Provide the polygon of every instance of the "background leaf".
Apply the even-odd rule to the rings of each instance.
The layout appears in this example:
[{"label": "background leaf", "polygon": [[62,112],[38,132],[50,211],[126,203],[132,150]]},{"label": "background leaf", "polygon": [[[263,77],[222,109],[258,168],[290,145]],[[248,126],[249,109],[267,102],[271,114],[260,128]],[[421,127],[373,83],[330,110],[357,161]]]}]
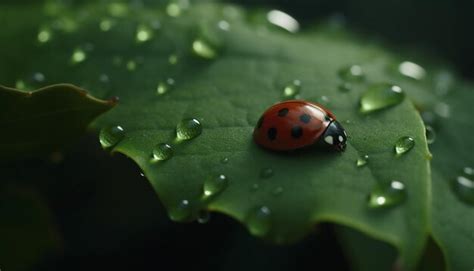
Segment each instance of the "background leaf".
[{"label": "background leaf", "polygon": [[0,86],[0,123],[2,130],[0,137],[0,159],[23,158],[42,152],[51,151],[79,137],[85,130],[87,126],[94,118],[110,109],[116,103],[112,101],[107,102],[96,99],[88,95],[86,91],[70,85],[57,85],[30,92],[21,91]]}]

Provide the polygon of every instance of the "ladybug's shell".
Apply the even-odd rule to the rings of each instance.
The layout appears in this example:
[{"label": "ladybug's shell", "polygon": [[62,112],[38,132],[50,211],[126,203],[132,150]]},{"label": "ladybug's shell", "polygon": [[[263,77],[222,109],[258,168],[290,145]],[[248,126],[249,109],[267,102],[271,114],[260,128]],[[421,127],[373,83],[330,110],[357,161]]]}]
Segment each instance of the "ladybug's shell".
[{"label": "ladybug's shell", "polygon": [[318,141],[321,136],[332,121],[335,120],[335,116],[329,111],[319,105],[304,101],[295,100],[291,100],[276,104],[269,108],[262,116],[258,122],[253,135],[256,143],[268,149],[281,151],[299,149],[313,144]]}]

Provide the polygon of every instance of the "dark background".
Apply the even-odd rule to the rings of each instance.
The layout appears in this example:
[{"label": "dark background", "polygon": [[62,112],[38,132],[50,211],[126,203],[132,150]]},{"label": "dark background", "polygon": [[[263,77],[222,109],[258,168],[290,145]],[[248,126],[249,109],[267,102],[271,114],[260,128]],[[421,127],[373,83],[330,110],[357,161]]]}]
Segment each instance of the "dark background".
[{"label": "dark background", "polygon": [[[301,242],[290,246],[274,246],[249,235],[244,227],[227,217],[213,214],[208,223],[203,225],[197,223],[179,224],[170,222],[155,193],[132,161],[119,155],[112,156],[101,150],[94,136],[82,139],[78,146],[69,149],[59,157],[0,164],[1,175],[6,179],[16,179],[33,185],[43,192],[55,218],[56,227],[61,235],[61,248],[47,257],[31,270],[157,270],[161,269],[254,270],[348,270],[348,264],[331,225],[319,225],[313,234]],[[362,0],[235,0],[238,4],[261,8],[268,7],[282,9],[302,22],[303,30],[316,23],[325,21],[329,18],[343,19],[348,29],[373,37],[377,37],[392,48],[402,47],[417,48],[447,60],[465,77],[474,78],[474,39],[473,35],[474,1],[428,0]],[[18,4],[17,0],[2,0],[3,4]]]}]

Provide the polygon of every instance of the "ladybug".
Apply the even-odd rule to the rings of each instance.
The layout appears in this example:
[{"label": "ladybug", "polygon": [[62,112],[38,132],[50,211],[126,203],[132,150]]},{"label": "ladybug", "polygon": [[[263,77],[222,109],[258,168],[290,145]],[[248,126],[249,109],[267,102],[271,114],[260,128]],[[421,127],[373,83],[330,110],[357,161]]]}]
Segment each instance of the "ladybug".
[{"label": "ladybug", "polygon": [[339,152],[344,151],[346,147],[347,135],[343,127],[336,119],[334,114],[320,105],[301,100],[289,100],[274,105],[267,109],[258,122],[253,134],[254,139],[257,144],[267,149],[279,151],[289,151],[314,146],[335,150]]}]

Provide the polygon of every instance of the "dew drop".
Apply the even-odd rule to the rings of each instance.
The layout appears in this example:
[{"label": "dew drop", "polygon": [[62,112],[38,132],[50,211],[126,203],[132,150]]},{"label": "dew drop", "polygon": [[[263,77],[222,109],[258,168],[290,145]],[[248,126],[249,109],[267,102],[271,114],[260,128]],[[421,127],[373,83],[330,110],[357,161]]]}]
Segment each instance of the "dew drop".
[{"label": "dew drop", "polygon": [[34,81],[35,81],[40,83],[45,81],[45,79],[46,79],[44,74],[39,72],[35,72],[37,73],[34,73],[32,77]]},{"label": "dew drop", "polygon": [[176,130],[176,135],[179,141],[180,140],[189,140],[198,137],[202,132],[202,126],[200,122],[197,119],[193,118],[188,118],[190,119],[185,119],[178,123]]},{"label": "dew drop", "polygon": [[202,39],[197,39],[193,41],[192,46],[192,50],[195,55],[201,58],[208,59],[213,59],[217,57],[217,51],[215,47],[208,42]]},{"label": "dew drop", "polygon": [[71,57],[71,61],[73,64],[77,64],[81,63],[85,61],[87,57],[87,55],[85,51],[79,48],[76,48],[73,52]]},{"label": "dew drop", "polygon": [[369,157],[368,155],[364,155],[360,157],[356,160],[356,165],[357,167],[361,167],[365,166],[368,162],[369,161]]},{"label": "dew drop", "polygon": [[270,230],[271,226],[271,210],[266,206],[261,206],[251,210],[247,216],[246,220],[248,228],[251,234],[260,237],[267,235]]},{"label": "dew drop", "polygon": [[143,43],[148,41],[152,39],[153,37],[153,30],[149,27],[146,25],[145,25],[142,24],[137,27],[136,34],[135,38],[137,43]]},{"label": "dew drop", "polygon": [[171,78],[166,79],[168,80],[159,83],[156,91],[158,95],[162,95],[166,93],[170,90],[171,90],[175,83],[175,80]]},{"label": "dew drop", "polygon": [[173,156],[174,152],[172,146],[166,143],[160,143],[153,148],[152,155],[153,160],[158,161],[162,161],[170,159]]},{"label": "dew drop", "polygon": [[378,184],[372,191],[369,196],[368,205],[371,208],[383,208],[395,206],[401,204],[405,200],[406,196],[406,192],[405,185],[401,182],[393,180],[389,183],[385,184]]},{"label": "dew drop", "polygon": [[365,78],[365,74],[361,66],[357,65],[350,65],[352,66],[345,67],[341,69],[340,69],[338,73],[340,78],[346,81],[361,81]]},{"label": "dew drop", "polygon": [[431,126],[426,126],[425,130],[426,134],[426,139],[428,144],[433,144],[435,142],[436,138],[436,132],[434,130]]},{"label": "dew drop", "polygon": [[272,10],[267,13],[267,20],[272,24],[288,31],[289,32],[293,33],[297,32],[300,28],[300,25],[298,21],[294,18],[288,14],[282,11],[278,10]]},{"label": "dew drop", "polygon": [[226,189],[229,183],[228,179],[225,175],[221,174],[220,174],[216,176],[213,176],[205,180],[203,188],[204,197],[209,197],[214,196],[220,193]]},{"label": "dew drop", "polygon": [[426,72],[424,68],[417,64],[409,61],[405,61],[401,63],[400,64],[398,68],[398,69],[401,74],[405,76],[416,80],[420,80],[424,78],[426,76]]},{"label": "dew drop", "polygon": [[168,58],[168,60],[169,64],[174,65],[176,65],[178,63],[179,59],[177,55],[175,54],[171,54]]},{"label": "dew drop", "polygon": [[262,169],[260,173],[260,177],[266,179],[272,177],[274,174],[274,172],[272,168],[265,168],[263,169]]},{"label": "dew drop", "polygon": [[294,99],[298,97],[301,89],[301,81],[299,80],[293,80],[285,85],[283,89],[283,98],[286,99]]},{"label": "dew drop", "polygon": [[52,33],[50,29],[48,28],[44,28],[40,29],[37,35],[37,38],[38,42],[42,43],[46,43],[50,41],[52,37]]},{"label": "dew drop", "polygon": [[203,224],[205,224],[209,222],[210,218],[210,212],[207,210],[203,210],[199,211],[197,218],[198,223]]},{"label": "dew drop", "polygon": [[474,169],[470,167],[465,167],[463,170],[462,174],[456,177],[452,183],[452,188],[457,197],[462,201],[469,204],[474,205]]},{"label": "dew drop", "polygon": [[401,155],[406,153],[412,149],[414,147],[415,143],[415,142],[413,138],[408,136],[404,136],[404,137],[399,138],[395,144],[395,147],[394,147],[396,155]]},{"label": "dew drop", "polygon": [[339,84],[338,89],[343,92],[349,92],[353,87],[351,83],[347,82],[342,82],[344,83]]},{"label": "dew drop", "polygon": [[360,102],[360,110],[364,113],[368,113],[386,108],[392,106],[396,105],[402,102],[405,96],[405,94],[399,86],[388,84],[377,84],[369,87],[362,95]]},{"label": "dew drop", "polygon": [[276,187],[272,192],[273,195],[276,196],[280,196],[284,191],[284,189],[283,188],[279,186],[280,187]]},{"label": "dew drop", "polygon": [[182,222],[185,221],[190,218],[192,214],[192,210],[191,205],[189,201],[185,199],[178,202],[176,206],[170,210],[169,215],[171,220],[178,222]]},{"label": "dew drop", "polygon": [[222,20],[218,22],[217,25],[218,28],[224,31],[229,31],[230,29],[230,25],[227,21],[223,20]]},{"label": "dew drop", "polygon": [[221,163],[223,164],[227,164],[229,162],[229,158],[225,157],[221,159]]},{"label": "dew drop", "polygon": [[120,126],[111,126],[113,127],[109,127],[103,128],[100,132],[99,138],[101,146],[105,149],[113,147],[114,146],[120,142],[124,137],[125,133],[124,129]]},{"label": "dew drop", "polygon": [[110,31],[114,25],[114,22],[112,20],[108,19],[102,19],[99,24],[99,27],[101,31],[106,32]]}]

